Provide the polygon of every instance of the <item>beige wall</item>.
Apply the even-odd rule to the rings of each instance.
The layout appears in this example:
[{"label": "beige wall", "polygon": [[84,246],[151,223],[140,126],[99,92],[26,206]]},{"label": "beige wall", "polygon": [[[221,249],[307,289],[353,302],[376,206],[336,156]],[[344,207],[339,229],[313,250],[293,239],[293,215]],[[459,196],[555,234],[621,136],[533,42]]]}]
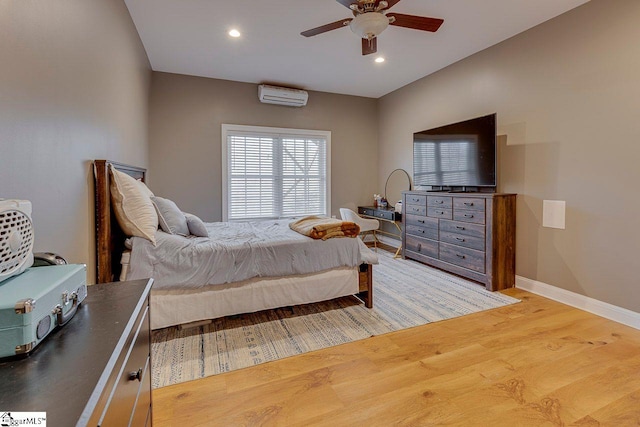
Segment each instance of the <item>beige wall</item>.
[{"label": "beige wall", "polygon": [[198,215],[206,221],[220,221],[222,217],[221,197],[222,193],[221,174],[221,123],[322,130],[331,130],[331,166],[332,180],[331,199],[332,213],[339,214],[339,208],[348,204],[369,203],[376,188],[377,169],[377,103],[375,99],[310,91],[308,105],[302,108],[285,107],[260,103],[257,96],[257,85],[253,84],[153,72],[150,102],[150,172],[150,186],[157,195],[171,198],[184,210]]},{"label": "beige wall", "polygon": [[66,0],[62,1],[6,0],[0,3],[0,183],[0,198],[26,199],[32,201],[36,251],[55,251],[74,263],[88,263],[88,283],[94,283],[94,259],[93,178],[89,162],[95,158],[103,158],[143,165],[147,163],[147,113],[150,66],[123,0]]},{"label": "beige wall", "polygon": [[[594,0],[579,8],[407,86],[380,99],[379,156],[411,170],[412,132],[497,111],[500,137],[500,191],[519,193],[517,209],[517,274],[635,311],[640,311],[637,265],[640,248],[640,229],[637,224],[640,205],[637,189],[640,178],[640,121],[638,117],[640,110],[640,3],[636,0]],[[566,230],[541,227],[543,199],[566,200]],[[378,180],[385,179],[387,168],[380,164]]]},{"label": "beige wall", "polygon": [[[73,262],[89,263],[89,281],[93,282],[93,189],[90,159],[104,158],[140,165],[150,165],[150,185],[157,193],[174,199],[181,207],[211,221],[221,219],[221,175],[220,124],[225,123],[332,130],[332,213],[342,205],[370,203],[372,193],[380,191],[389,172],[399,166],[411,171],[411,133],[420,130],[497,111],[500,137],[500,191],[518,192],[517,274],[640,312],[640,296],[635,266],[640,240],[636,217],[640,202],[633,191],[640,180],[639,158],[640,110],[640,28],[636,23],[640,5],[636,0],[594,0],[566,14],[377,100],[311,91],[308,107],[296,109],[258,103],[256,85],[150,72],[147,58],[122,0],[69,0],[50,2],[23,0],[0,2],[0,197],[27,199],[33,201],[37,251],[57,251]],[[567,200],[567,230],[543,229],[541,224],[543,199]]]}]

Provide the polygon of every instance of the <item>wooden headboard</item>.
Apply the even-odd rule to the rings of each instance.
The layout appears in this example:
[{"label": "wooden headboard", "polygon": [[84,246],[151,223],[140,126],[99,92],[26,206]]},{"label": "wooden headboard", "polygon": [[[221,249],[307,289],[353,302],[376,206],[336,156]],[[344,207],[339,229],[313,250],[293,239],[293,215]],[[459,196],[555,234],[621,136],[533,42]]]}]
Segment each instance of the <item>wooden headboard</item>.
[{"label": "wooden headboard", "polygon": [[124,248],[124,241],[127,237],[121,229],[111,208],[109,165],[145,183],[146,169],[106,160],[94,160],[95,195],[96,255],[96,283],[105,283],[119,280],[121,268],[120,261]]}]

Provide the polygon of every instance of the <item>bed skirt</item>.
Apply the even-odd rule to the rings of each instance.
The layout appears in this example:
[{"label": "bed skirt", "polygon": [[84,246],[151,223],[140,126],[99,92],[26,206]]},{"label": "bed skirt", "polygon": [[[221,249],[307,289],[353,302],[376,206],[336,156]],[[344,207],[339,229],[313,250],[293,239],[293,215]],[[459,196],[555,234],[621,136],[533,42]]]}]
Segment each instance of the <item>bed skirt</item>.
[{"label": "bed skirt", "polygon": [[232,284],[214,285],[199,289],[177,290],[152,290],[150,317],[152,330],[165,327],[237,314],[255,312],[262,310],[328,300],[339,297],[357,294],[359,290],[359,268],[340,268],[319,273],[273,278],[252,279]]}]

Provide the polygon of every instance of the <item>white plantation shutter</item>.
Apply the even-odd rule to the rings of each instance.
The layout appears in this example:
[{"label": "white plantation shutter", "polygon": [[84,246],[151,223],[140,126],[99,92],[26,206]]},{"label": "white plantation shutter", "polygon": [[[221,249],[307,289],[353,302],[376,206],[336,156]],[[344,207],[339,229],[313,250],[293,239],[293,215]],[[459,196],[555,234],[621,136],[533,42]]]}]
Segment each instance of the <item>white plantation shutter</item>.
[{"label": "white plantation shutter", "polygon": [[273,142],[271,138],[244,136],[230,136],[228,140],[229,148],[229,178],[230,212],[229,219],[273,217],[276,211],[273,201],[274,197],[274,163]]},{"label": "white plantation shutter", "polygon": [[225,188],[223,215],[225,220],[230,220],[286,218],[316,214],[329,214],[329,196],[328,155],[330,143],[330,132],[267,128],[247,126],[223,125],[223,160],[226,164],[223,179]]}]

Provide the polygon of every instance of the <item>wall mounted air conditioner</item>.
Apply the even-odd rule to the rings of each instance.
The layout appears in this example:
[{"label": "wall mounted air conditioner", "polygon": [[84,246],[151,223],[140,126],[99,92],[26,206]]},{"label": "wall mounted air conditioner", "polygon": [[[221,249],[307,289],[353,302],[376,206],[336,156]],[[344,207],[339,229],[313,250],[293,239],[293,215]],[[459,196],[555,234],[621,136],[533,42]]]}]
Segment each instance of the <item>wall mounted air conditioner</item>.
[{"label": "wall mounted air conditioner", "polygon": [[265,103],[298,107],[304,106],[307,104],[308,96],[308,92],[302,90],[262,84],[258,86],[258,95],[260,102]]},{"label": "wall mounted air conditioner", "polygon": [[24,200],[10,200],[0,199],[0,283],[10,277],[21,273],[32,265],[34,261],[33,255],[34,235],[31,217],[32,207],[31,202]]}]

